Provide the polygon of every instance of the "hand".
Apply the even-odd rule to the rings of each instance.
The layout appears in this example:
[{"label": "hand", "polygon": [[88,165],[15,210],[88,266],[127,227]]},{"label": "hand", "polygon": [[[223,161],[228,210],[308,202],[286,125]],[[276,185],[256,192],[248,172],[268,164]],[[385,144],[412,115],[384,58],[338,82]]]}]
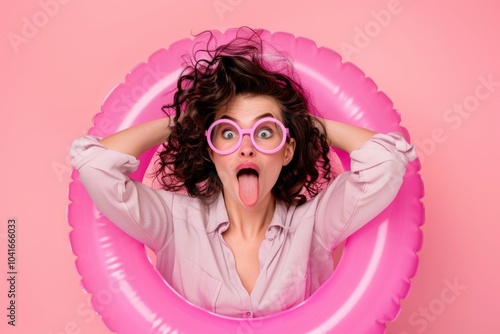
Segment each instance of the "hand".
[{"label": "hand", "polygon": [[120,131],[101,140],[100,143],[107,148],[117,151],[135,156],[136,158],[143,152],[155,146],[162,144],[167,140],[170,133],[169,123],[173,121],[173,117],[164,117],[159,119],[145,123]]},{"label": "hand", "polygon": [[328,141],[330,146],[333,146],[343,150],[350,154],[353,151],[359,148],[362,144],[370,139],[376,132],[360,127],[335,121],[318,118],[316,119],[323,124],[326,130]]}]

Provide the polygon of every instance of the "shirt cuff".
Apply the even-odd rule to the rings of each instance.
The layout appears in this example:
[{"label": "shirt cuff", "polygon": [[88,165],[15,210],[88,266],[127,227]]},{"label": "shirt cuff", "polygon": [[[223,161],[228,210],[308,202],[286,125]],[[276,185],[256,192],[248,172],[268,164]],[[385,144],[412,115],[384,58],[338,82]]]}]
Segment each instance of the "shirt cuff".
[{"label": "shirt cuff", "polygon": [[363,144],[356,150],[351,153],[351,171],[356,172],[368,168],[373,167],[388,160],[396,158],[400,160],[405,165],[417,158],[414,145],[408,143],[400,132],[391,132],[387,134],[378,133],[369,140]]}]

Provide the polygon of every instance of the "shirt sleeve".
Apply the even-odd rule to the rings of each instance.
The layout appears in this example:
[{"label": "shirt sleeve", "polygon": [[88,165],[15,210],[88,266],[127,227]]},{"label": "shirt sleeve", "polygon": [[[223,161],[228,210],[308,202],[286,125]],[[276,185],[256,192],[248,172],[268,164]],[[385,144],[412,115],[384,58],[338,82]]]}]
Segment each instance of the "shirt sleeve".
[{"label": "shirt sleeve", "polygon": [[70,150],[70,154],[73,158],[71,164],[79,173],[79,179],[86,189],[98,209],[112,222],[129,235],[143,243],[154,251],[161,250],[172,234],[172,215],[170,210],[172,203],[172,193],[161,190],[164,194],[160,195],[160,190],[155,190],[141,183],[130,179],[128,175],[136,170],[140,162],[133,156],[106,148],[100,144],[97,137],[87,135],[74,141]]},{"label": "shirt sleeve", "polygon": [[408,162],[416,158],[414,146],[407,143],[400,133],[392,132],[388,134],[377,134],[350,154],[351,162],[351,171],[340,174],[328,188],[313,199],[316,203],[314,232],[316,240],[326,249],[330,251],[334,249],[348,237],[371,220],[388,206],[396,196],[402,184]]}]

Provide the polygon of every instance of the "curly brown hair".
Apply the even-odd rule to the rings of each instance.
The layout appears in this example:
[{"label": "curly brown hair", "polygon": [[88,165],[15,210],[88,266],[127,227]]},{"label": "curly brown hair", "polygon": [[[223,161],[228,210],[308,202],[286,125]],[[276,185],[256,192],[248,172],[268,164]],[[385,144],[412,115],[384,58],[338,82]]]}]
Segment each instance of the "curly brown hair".
[{"label": "curly brown hair", "polygon": [[[315,119],[311,112],[306,92],[294,78],[291,64],[276,71],[277,62],[275,58],[266,62],[259,31],[252,30],[244,38],[239,35],[229,43],[211,49],[207,46],[214,41],[211,32],[203,32],[210,34],[206,49],[194,53],[194,58],[186,67],[178,80],[173,103],[164,105],[162,109],[167,115],[169,110],[175,110],[171,133],[158,160],[159,166],[155,176],[164,189],[172,191],[186,190],[189,195],[209,201],[222,190],[222,184],[209,154],[205,131],[214,122],[216,111],[226,106],[235,96],[242,95],[252,96],[263,95],[270,96],[276,100],[281,109],[285,127],[289,128],[291,137],[295,139],[296,147],[294,155],[290,163],[283,167],[272,192],[275,198],[289,204],[302,204],[310,197],[314,197],[328,183],[333,179],[328,155],[329,149],[323,125]],[[202,53],[203,59],[196,59],[198,52]]]}]

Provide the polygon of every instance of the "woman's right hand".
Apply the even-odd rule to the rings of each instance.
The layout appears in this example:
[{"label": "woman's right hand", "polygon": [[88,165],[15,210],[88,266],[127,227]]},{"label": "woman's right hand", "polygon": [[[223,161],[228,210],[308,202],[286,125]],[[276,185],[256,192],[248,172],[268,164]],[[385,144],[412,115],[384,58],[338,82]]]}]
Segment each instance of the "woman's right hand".
[{"label": "woman's right hand", "polygon": [[122,130],[118,132],[100,140],[100,144],[109,149],[135,156],[136,158],[145,151],[153,147],[161,144],[167,141],[170,131],[169,125],[173,122],[173,117],[167,117],[169,116],[148,122]]}]

